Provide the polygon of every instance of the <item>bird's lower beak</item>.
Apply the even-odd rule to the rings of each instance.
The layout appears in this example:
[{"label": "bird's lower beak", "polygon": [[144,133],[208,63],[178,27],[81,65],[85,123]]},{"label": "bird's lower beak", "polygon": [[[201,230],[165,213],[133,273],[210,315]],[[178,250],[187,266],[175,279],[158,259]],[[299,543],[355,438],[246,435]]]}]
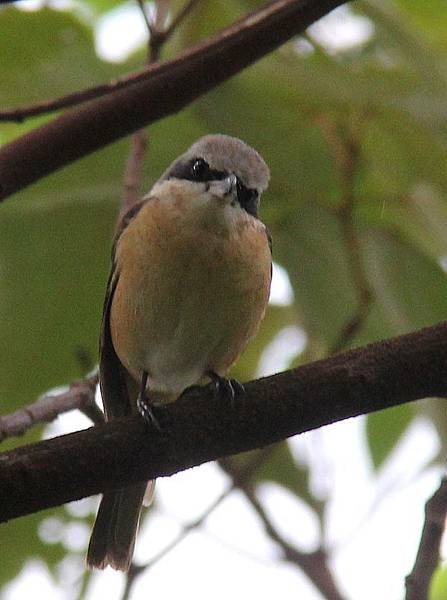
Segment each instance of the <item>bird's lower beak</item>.
[{"label": "bird's lower beak", "polygon": [[210,182],[208,191],[212,194],[217,197],[224,198],[228,198],[237,195],[237,177],[233,174],[232,174],[221,180],[217,180]]}]

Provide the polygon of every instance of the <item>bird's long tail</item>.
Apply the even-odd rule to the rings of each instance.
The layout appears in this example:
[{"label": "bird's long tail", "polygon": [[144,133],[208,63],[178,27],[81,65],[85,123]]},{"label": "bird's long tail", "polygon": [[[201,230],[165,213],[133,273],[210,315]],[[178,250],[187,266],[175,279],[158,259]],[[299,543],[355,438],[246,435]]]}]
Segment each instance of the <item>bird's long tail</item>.
[{"label": "bird's long tail", "polygon": [[89,568],[103,569],[109,565],[116,570],[128,571],[132,558],[143,499],[147,484],[144,482],[112,492],[105,493],[102,498],[90,541],[86,561]]}]

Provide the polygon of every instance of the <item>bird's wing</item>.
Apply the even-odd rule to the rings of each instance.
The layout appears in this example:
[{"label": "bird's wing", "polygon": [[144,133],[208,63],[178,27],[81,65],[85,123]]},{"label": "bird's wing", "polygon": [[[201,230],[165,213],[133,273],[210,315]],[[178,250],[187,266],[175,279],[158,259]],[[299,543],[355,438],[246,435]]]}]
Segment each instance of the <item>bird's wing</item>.
[{"label": "bird's wing", "polygon": [[[268,243],[269,246],[272,259],[273,261],[273,246],[272,237],[268,228],[265,225],[265,229]],[[272,279],[273,271],[273,262],[271,262],[270,267],[270,280]]]},{"label": "bird's wing", "polygon": [[116,246],[119,238],[129,223],[138,213],[147,200],[143,200],[135,205],[123,215],[118,225],[112,249],[112,267],[108,282],[104,304],[100,338],[100,354],[99,375],[100,387],[107,420],[127,415],[132,412],[131,392],[138,388],[128,372],[122,364],[115,351],[112,340],[110,328],[110,312],[114,294],[119,277],[119,271],[116,264],[115,257]]}]

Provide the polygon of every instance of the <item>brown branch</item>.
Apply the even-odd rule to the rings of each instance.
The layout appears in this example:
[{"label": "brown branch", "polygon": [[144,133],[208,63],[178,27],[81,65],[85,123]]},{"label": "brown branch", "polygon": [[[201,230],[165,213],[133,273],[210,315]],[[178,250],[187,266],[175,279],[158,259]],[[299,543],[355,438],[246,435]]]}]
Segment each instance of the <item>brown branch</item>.
[{"label": "brown branch", "polygon": [[[103,84],[75,92],[53,99],[46,100],[29,105],[0,110],[0,122],[15,122],[20,123],[29,118],[39,116],[60,110],[65,108],[69,108],[114,92],[147,78],[152,75],[152,69],[146,68],[134,73],[114,80],[107,84]],[[150,43],[159,45],[158,44],[166,42],[174,32],[177,27],[196,5],[199,0],[190,0],[181,10],[166,30],[161,32],[153,31]]]},{"label": "brown branch", "polygon": [[[190,103],[281,45],[346,0],[277,0],[271,2],[225,29],[210,39],[182,53],[178,58],[150,66],[144,71],[129,77],[127,81],[113,84],[116,93],[103,96],[66,112],[47,123],[3,146],[0,150],[0,200],[5,198],[58,169],[107,145],[155,121],[179,111]],[[103,86],[103,90],[109,91],[111,86]]]},{"label": "brown branch", "polygon": [[406,593],[405,600],[427,600],[429,596],[429,590],[432,577],[439,562],[440,547],[443,534],[446,526],[447,508],[447,478],[443,478],[439,487],[434,494],[428,501],[425,508],[425,520],[422,532],[420,543],[415,562],[412,572],[406,577]]},{"label": "brown branch", "polygon": [[[144,0],[136,0],[137,3],[139,7],[141,15],[144,21],[147,31],[151,37],[152,29],[152,24],[148,15],[144,4]],[[150,41],[148,45],[149,49],[149,56],[150,54]],[[156,62],[156,60],[153,61]]]},{"label": "brown branch", "polygon": [[[135,205],[140,198],[140,188],[144,157],[146,152],[147,144],[147,136],[145,130],[140,130],[132,136],[129,154],[126,165],[124,175],[124,191],[120,211],[120,216],[125,215],[131,207]],[[117,221],[117,227],[119,226],[120,218]]]},{"label": "brown branch", "polygon": [[[193,10],[200,0],[188,0],[183,6],[167,28],[161,28],[159,25],[155,24],[151,28],[151,38],[150,42],[155,49],[158,50],[164,45],[184,20]],[[152,51],[152,56],[156,55],[153,48]]]},{"label": "brown branch", "polygon": [[74,410],[80,410],[93,422],[97,424],[104,422],[103,414],[95,403],[95,393],[99,375],[95,373],[83,379],[72,383],[67,391],[57,394],[46,394],[32,404],[9,415],[0,416],[0,442],[10,437],[20,436],[37,424],[48,423],[56,419],[60,414]]},{"label": "brown branch", "polygon": [[283,559],[293,564],[302,570],[327,600],[343,600],[343,597],[338,590],[328,565],[328,557],[326,552],[322,547],[312,552],[304,552],[299,550],[286,541],[273,524],[256,495],[254,487],[248,482],[243,480],[238,483],[238,470],[230,459],[223,459],[218,462],[223,470],[232,478],[234,483],[242,492],[260,519],[269,538],[279,546],[281,550]]},{"label": "brown branch", "polygon": [[264,446],[303,432],[344,419],[431,396],[447,397],[447,321],[435,326],[336,355],[277,375],[250,382],[245,385],[245,395],[231,407],[214,396],[210,388],[191,389],[171,405],[159,408],[157,415],[162,431],[149,427],[137,416],[122,418],[93,428],[37,443],[0,454],[0,522],[100,492],[119,488],[140,481],[165,476],[225,456]]}]

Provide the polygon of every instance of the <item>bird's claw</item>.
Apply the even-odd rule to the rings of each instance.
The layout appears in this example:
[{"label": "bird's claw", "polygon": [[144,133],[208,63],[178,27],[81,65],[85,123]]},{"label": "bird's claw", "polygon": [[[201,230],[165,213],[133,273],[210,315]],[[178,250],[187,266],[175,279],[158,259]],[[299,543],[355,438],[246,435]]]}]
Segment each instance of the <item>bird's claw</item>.
[{"label": "bird's claw", "polygon": [[229,400],[232,405],[233,405],[236,398],[245,394],[245,389],[243,385],[235,379],[228,379],[219,375],[212,371],[211,371],[206,374],[210,377],[213,390],[214,396],[225,400]]},{"label": "bird's claw", "polygon": [[149,399],[145,397],[140,394],[137,399],[137,406],[138,414],[142,417],[146,424],[154,426],[158,431],[162,430],[159,422],[154,413],[154,408]]}]

